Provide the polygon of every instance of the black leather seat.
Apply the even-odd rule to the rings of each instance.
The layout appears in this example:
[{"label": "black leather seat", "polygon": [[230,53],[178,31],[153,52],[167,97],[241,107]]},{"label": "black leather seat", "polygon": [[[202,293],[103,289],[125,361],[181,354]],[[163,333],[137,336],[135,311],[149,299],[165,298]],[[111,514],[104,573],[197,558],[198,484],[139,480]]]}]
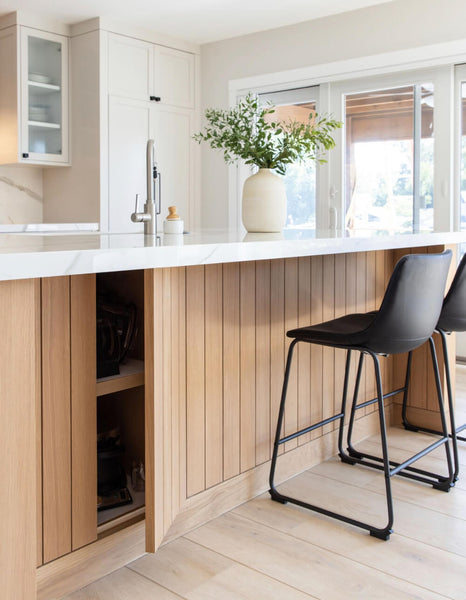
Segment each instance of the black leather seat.
[{"label": "black leather seat", "polygon": [[[390,478],[396,474],[431,484],[436,488],[448,491],[453,484],[453,469],[436,355],[432,335],[440,315],[447,275],[451,258],[451,251],[446,251],[441,254],[408,255],[401,258],[395,267],[379,310],[362,314],[353,314],[319,324],[288,331],[287,336],[293,338],[289,348],[275,437],[269,481],[271,498],[282,503],[290,502],[365,529],[373,536],[387,540],[392,532],[393,518],[393,505]],[[339,419],[338,449],[341,460],[351,464],[359,463],[384,471],[387,508],[387,523],[381,528],[280,493],[275,487],[274,479],[279,447],[288,441]],[[385,355],[410,352],[427,341],[430,343],[432,362],[434,370],[442,425],[442,438],[402,463],[397,463],[389,460],[384,411],[384,399],[399,393],[406,393],[408,378],[403,388],[383,394],[379,360],[379,355]],[[280,438],[283,423],[288,383],[294,348],[298,342],[309,343],[345,349],[347,353],[341,412],[289,435]],[[374,403],[378,403],[381,438],[382,457],[359,452],[351,445],[351,437],[356,410]],[[443,443],[445,447],[448,475],[440,475],[409,466],[414,462]],[[376,376],[377,398],[356,404],[364,359],[368,354],[372,359]],[[343,449],[343,435],[352,351],[360,352],[348,431],[348,449]]]},{"label": "black leather seat", "polygon": [[[462,332],[466,331],[466,253],[460,262],[448,292],[444,299],[439,319],[435,330],[440,334],[442,342],[442,350],[444,358],[446,382],[450,417],[451,435],[453,442],[453,449],[455,466],[454,479],[457,480],[459,472],[459,463],[457,445],[457,440],[466,441],[466,437],[457,435],[466,429],[466,423],[457,427],[455,423],[454,406],[454,400],[451,383],[450,368],[446,336],[453,332]],[[407,420],[407,398],[405,394],[403,401],[402,417],[404,425],[408,430],[417,431],[422,431],[441,435],[440,431],[414,425]]]}]

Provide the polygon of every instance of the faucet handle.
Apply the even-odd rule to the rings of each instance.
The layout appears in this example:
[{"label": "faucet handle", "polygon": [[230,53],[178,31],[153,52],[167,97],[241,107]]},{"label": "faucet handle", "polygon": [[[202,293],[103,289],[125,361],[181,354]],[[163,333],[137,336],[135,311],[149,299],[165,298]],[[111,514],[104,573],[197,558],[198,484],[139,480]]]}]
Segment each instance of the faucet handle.
[{"label": "faucet handle", "polygon": [[131,221],[135,223],[138,223],[147,221],[151,220],[151,215],[146,213],[139,213],[138,211],[138,207],[140,194],[136,194],[135,205],[135,212],[131,214]]},{"label": "faucet handle", "polygon": [[140,194],[137,193],[135,197],[135,208],[134,213],[136,213],[138,212],[138,208],[139,202]]}]

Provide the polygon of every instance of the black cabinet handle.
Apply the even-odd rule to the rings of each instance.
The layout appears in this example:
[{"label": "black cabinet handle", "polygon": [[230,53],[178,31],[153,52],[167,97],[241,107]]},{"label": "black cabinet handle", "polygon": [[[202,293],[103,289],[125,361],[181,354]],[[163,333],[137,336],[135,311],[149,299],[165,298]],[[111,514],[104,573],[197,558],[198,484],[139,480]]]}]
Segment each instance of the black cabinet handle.
[{"label": "black cabinet handle", "polygon": [[157,96],[150,96],[150,101],[160,102],[161,101],[161,97]]},{"label": "black cabinet handle", "polygon": [[22,157],[25,158],[29,158],[29,153],[22,153]]}]

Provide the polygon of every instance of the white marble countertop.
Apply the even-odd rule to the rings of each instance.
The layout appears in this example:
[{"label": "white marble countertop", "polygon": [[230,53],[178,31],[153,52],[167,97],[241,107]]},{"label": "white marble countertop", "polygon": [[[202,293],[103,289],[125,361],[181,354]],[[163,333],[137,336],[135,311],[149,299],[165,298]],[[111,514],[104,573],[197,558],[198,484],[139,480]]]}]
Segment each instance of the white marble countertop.
[{"label": "white marble countertop", "polygon": [[99,223],[33,223],[31,224],[0,224],[0,233],[38,233],[83,232],[94,232],[99,230]]},{"label": "white marble countertop", "polygon": [[244,234],[236,232],[207,231],[182,235],[160,235],[155,238],[137,234],[104,234],[94,233],[42,234],[34,233],[0,234],[0,280],[5,280],[141,269],[197,265],[355,252],[461,243],[466,241],[466,232],[443,232],[408,234],[392,234],[380,231],[339,232],[335,231],[287,230],[280,234]]}]

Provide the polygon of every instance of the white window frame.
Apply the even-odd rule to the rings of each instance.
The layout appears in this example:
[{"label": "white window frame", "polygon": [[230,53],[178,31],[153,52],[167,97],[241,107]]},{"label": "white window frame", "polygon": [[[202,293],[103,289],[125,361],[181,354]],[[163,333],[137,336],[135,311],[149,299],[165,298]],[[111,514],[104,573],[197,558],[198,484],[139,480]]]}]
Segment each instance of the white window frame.
[{"label": "white window frame", "polygon": [[[452,114],[452,75],[453,69],[450,65],[431,69],[422,69],[393,74],[342,81],[330,85],[330,106],[335,118],[344,122],[345,116],[345,95],[433,82],[434,88],[434,188],[433,192],[434,216],[433,231],[450,231],[453,225],[453,205],[452,201],[453,179],[453,129],[451,120]],[[344,229],[345,223],[344,173],[345,161],[345,129],[340,130],[337,146],[339,151],[332,154],[330,183],[338,192],[333,200],[329,200],[329,210],[333,207],[337,211],[339,227]]]},{"label": "white window frame", "polygon": [[454,85],[454,169],[453,167],[454,175],[453,195],[454,197],[454,228],[459,231],[461,229],[460,198],[461,155],[461,128],[462,124],[461,105],[461,88],[463,83],[466,83],[466,64],[460,64],[455,66]]},{"label": "white window frame", "polygon": [[[435,140],[434,230],[450,231],[457,222],[457,210],[454,194],[454,125],[453,121],[455,104],[454,65],[466,62],[466,39],[453,41],[386,53],[300,68],[287,71],[257,75],[229,81],[229,105],[233,106],[239,97],[244,96],[248,91],[263,92],[320,85],[320,112],[332,112],[330,104],[330,89],[341,81],[370,77],[385,77],[391,74],[396,76],[408,74],[412,77],[420,69],[426,73],[432,69],[437,72],[437,78],[434,82],[436,106],[448,106],[448,111],[437,110],[434,118]],[[333,165],[328,164],[326,173],[321,173],[317,204],[317,222],[320,229],[332,224],[335,210],[339,211],[337,221],[338,226],[342,226],[344,217],[340,200],[341,180]],[[239,211],[241,190],[238,179],[238,169],[230,166],[228,203],[229,227],[236,228],[241,222]],[[338,147],[342,147],[342,131],[338,130],[334,136]],[[328,89],[328,99],[324,88]],[[435,69],[441,66],[445,69]]]}]

